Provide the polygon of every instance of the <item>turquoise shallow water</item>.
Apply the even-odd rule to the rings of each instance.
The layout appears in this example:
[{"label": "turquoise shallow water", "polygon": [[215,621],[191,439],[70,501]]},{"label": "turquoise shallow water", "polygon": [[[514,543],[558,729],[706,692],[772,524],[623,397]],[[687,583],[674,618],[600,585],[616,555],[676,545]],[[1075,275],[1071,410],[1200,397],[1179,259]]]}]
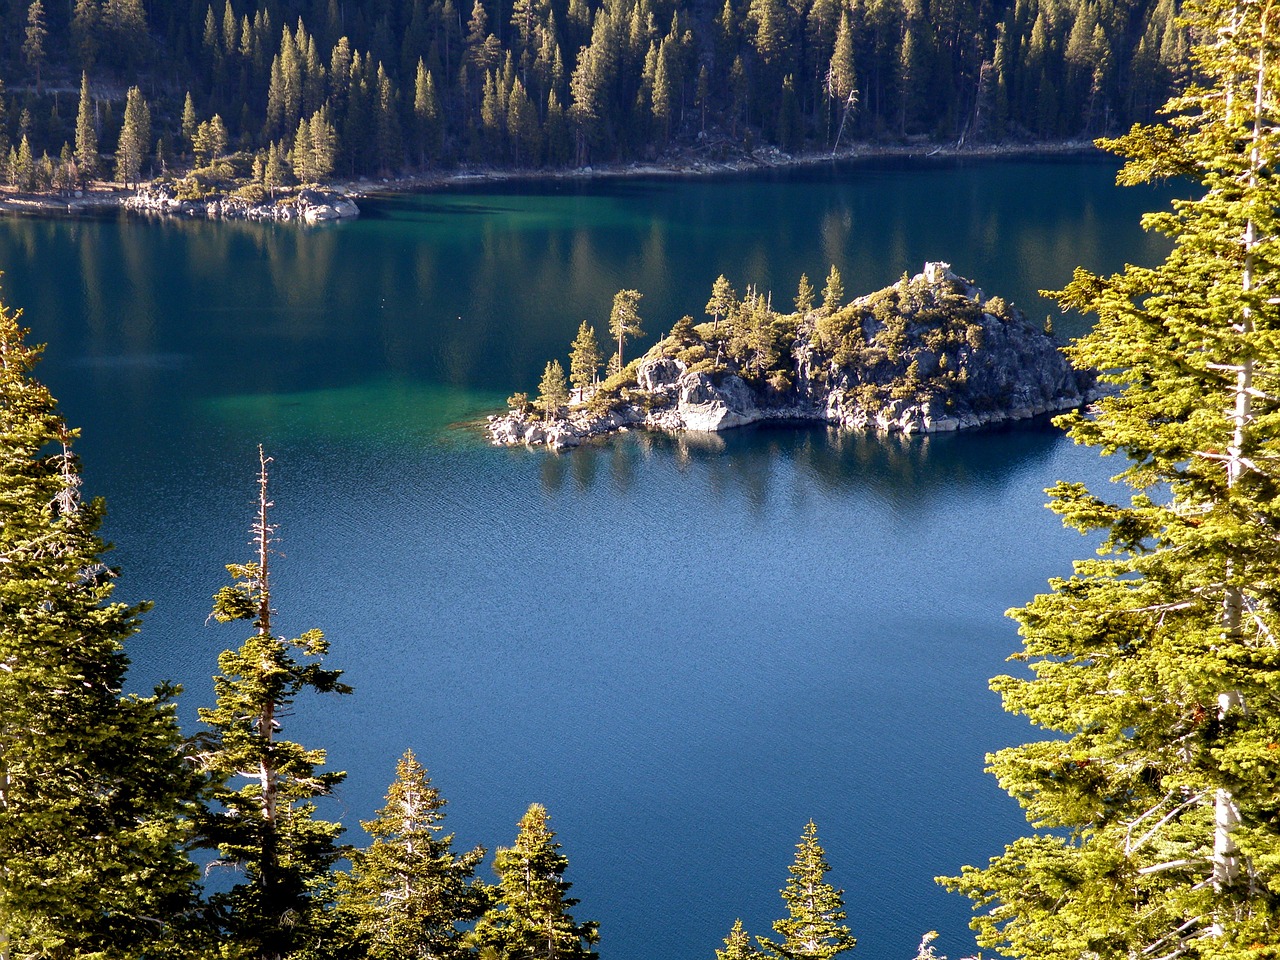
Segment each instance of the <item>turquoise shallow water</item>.
[{"label": "turquoise shallow water", "polygon": [[791,297],[802,269],[819,283],[836,261],[850,293],[867,291],[937,258],[1037,315],[1036,288],[1064,284],[1077,262],[1102,270],[1153,259],[1161,248],[1135,226],[1159,196],[1111,187],[1113,165],[1082,161],[862,165],[743,179],[528,185],[371,200],[361,221],[318,230],[206,223],[0,220],[5,295],[49,347],[42,373],[79,426],[89,487],[107,497],[123,596],[156,601],[132,649],[134,686],[182,680],[186,722],[210,696],[215,657],[239,632],[203,624],[224,563],[245,558],[257,442],[273,453],[283,556],[277,564],[278,623],[289,632],[322,626],[356,695],[301,705],[286,730],[351,773],[329,812],[353,826],[375,810],[401,751],[413,747],[450,801],[449,822],[461,845],[510,843],[527,803],[545,802],[567,852],[580,914],[601,920],[604,954],[613,960],[710,957],[738,915],[752,933],[767,933],[801,827],[816,818],[864,960],[910,957],[923,931],[939,928],[945,953],[971,952],[967,904],[937,890],[931,878],[988,857],[1023,828],[1018,810],[982,772],[984,753],[1028,734],[985,687],[1018,641],[1002,611],[1027,599],[1090,547],[1042,510],[1044,488],[1061,476],[1099,481],[1115,470],[1043,426],[912,441],[842,437],[816,427],[752,429],[713,438],[624,437],[563,456],[486,447],[468,425],[516,388],[532,388],[547,357],[563,353],[583,316],[603,325],[615,289],[639,287],[650,334],[703,307],[717,273]]}]

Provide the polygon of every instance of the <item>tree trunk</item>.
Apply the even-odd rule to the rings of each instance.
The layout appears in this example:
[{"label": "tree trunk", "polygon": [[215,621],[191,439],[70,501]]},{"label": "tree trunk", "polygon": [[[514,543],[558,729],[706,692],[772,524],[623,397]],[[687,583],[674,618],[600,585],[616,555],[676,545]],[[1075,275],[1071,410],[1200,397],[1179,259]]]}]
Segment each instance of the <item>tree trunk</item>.
[{"label": "tree trunk", "polygon": [[[1212,858],[1212,879],[1215,889],[1220,891],[1234,884],[1240,875],[1240,858],[1232,835],[1240,820],[1239,810],[1231,791],[1220,787],[1215,793],[1214,852]],[[1247,349],[1237,368],[1234,400],[1232,440],[1228,451],[1227,472],[1228,494],[1239,483],[1245,469],[1243,455],[1251,420],[1251,396],[1253,384],[1253,361]],[[1249,189],[1256,189],[1262,162],[1260,147],[1266,90],[1266,56],[1269,4],[1261,16],[1254,83],[1252,144],[1250,154]],[[1227,581],[1223,603],[1223,633],[1227,639],[1239,638],[1244,600],[1241,588],[1233,584],[1233,563],[1229,561],[1226,570]],[[1251,217],[1246,224],[1243,241],[1245,254],[1242,278],[1242,292],[1247,295],[1252,291],[1257,240],[1254,222]],[[1218,695],[1218,711],[1220,720],[1234,711],[1247,709],[1240,690],[1227,690]],[[1246,303],[1234,331],[1243,338],[1253,333],[1253,312]]]}]

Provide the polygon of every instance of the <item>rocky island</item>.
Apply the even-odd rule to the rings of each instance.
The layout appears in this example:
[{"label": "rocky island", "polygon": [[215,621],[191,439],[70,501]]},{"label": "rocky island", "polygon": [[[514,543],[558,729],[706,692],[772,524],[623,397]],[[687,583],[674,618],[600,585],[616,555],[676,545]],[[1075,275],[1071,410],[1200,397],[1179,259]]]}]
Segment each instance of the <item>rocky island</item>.
[{"label": "rocky island", "polygon": [[599,366],[582,360],[581,348],[588,331],[584,322],[572,359],[576,388],[570,394],[558,361],[548,364],[539,396],[531,402],[523,393],[511,397],[509,413],[489,418],[487,433],[494,444],[542,444],[559,451],[589,438],[635,427],[674,431],[718,431],[766,420],[827,423],[844,429],[912,434],[946,432],[1024,419],[1077,407],[1088,399],[1094,377],[1071,366],[1051,334],[999,297],[987,297],[974,283],[953,273],[948,263],[932,262],[919,274],[843,305],[840,277],[833,267],[819,307],[807,279],[802,277],[794,313],[775,313],[770,299],[751,289],[741,301],[721,276],[706,307],[712,322],[696,324],[687,316],[642,357],[619,369],[601,383],[584,382],[584,366]]}]

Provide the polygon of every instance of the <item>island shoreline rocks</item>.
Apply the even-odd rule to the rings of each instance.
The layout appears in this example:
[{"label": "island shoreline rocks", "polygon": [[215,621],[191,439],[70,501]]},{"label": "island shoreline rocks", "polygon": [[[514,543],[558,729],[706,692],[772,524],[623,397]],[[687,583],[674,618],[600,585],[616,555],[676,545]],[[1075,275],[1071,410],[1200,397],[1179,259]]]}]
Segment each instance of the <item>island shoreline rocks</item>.
[{"label": "island shoreline rocks", "polygon": [[121,205],[128,212],[153,216],[175,216],[206,219],[289,222],[293,221],[314,224],[357,217],[360,211],[357,205],[344,194],[326,190],[304,189],[278,201],[257,202],[233,195],[222,195],[198,199],[182,199],[173,185],[152,184],[140,188]]},{"label": "island shoreline rocks", "polygon": [[[557,451],[634,427],[673,433],[717,433],[756,423],[826,424],[847,431],[923,435],[954,432],[1023,421],[1080,408],[1097,396],[1092,373],[1074,370],[1050,334],[1030,323],[1021,312],[997,298],[988,299],[973,283],[952,273],[946,263],[927,263],[922,274],[856,300],[839,312],[848,329],[842,349],[852,340],[857,361],[838,363],[833,357],[830,330],[822,330],[823,310],[811,311],[799,321],[790,352],[791,389],[780,391],[747,381],[740,371],[693,370],[684,360],[668,355],[669,340],[656,345],[636,364],[634,389],[625,389],[603,410],[599,404],[579,404],[549,421],[522,409],[489,417],[484,431],[495,445],[543,445]],[[887,358],[878,343],[886,329],[898,336],[898,356]]]}]

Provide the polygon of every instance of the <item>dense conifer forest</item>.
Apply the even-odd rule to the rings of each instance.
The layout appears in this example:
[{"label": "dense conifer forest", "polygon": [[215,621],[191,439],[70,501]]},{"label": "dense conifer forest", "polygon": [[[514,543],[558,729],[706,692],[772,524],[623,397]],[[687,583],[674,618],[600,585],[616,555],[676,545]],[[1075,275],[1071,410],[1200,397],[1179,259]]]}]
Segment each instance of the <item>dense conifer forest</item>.
[{"label": "dense conifer forest", "polygon": [[460,164],[539,169],[658,158],[674,150],[723,159],[770,144],[788,153],[826,150],[840,142],[926,140],[964,144],[1047,141],[1102,135],[1148,119],[1184,77],[1188,45],[1173,0],[706,0],[345,0],[213,0],[209,3],[127,0],[0,1],[0,166],[13,187],[61,188],[92,177],[127,181],[195,166],[210,180],[250,176],[267,188],[337,177],[384,176]]}]

